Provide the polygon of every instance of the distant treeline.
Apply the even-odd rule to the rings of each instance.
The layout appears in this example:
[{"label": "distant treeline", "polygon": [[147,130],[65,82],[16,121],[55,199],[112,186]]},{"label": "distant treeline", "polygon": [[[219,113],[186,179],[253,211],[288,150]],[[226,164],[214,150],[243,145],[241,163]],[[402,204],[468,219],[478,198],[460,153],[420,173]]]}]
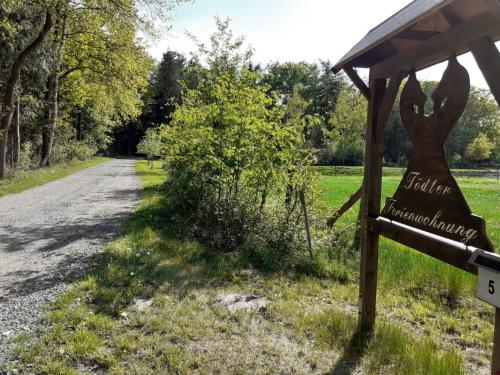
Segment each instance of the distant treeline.
[{"label": "distant treeline", "polygon": [[[343,74],[333,75],[330,70],[332,64],[328,61],[321,61],[316,64],[301,62],[272,63],[265,67],[251,64],[250,69],[259,73],[260,78],[257,84],[265,85],[286,104],[296,92],[306,103],[303,114],[306,125],[304,132],[304,147],[314,149],[318,165],[362,165],[363,159],[366,118],[366,100]],[[467,107],[462,117],[451,133],[445,145],[445,150],[449,163],[453,166],[475,166],[479,164],[488,165],[500,162],[500,111],[488,90],[472,87]],[[201,64],[197,59],[188,60],[182,55],[174,51],[168,51],[154,71],[147,94],[142,114],[137,121],[130,122],[127,127],[117,129],[115,149],[122,153],[133,153],[137,143],[142,136],[145,129],[169,122],[176,106],[182,103],[182,91],[191,87],[196,78],[188,76],[192,67]],[[396,102],[385,131],[385,164],[395,166],[405,165],[411,151],[411,145],[399,118],[399,97]],[[431,113],[433,105],[431,95],[438,82],[423,82],[422,87],[429,99],[426,104],[426,112]]]}]

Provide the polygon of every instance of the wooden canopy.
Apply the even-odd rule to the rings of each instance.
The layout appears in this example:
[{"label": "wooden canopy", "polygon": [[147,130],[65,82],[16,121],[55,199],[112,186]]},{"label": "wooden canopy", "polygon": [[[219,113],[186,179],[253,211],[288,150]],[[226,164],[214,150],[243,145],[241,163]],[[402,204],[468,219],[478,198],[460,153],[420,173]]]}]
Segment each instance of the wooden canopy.
[{"label": "wooden canopy", "polygon": [[[494,43],[500,39],[500,0],[416,0],[373,29],[346,54],[331,70],[336,73],[343,70],[368,100],[367,123],[365,140],[364,167],[361,207],[361,237],[359,315],[359,332],[371,333],[375,322],[379,235],[382,235],[468,272],[477,273],[477,268],[469,263],[471,255],[478,249],[450,239],[449,235],[437,235],[430,230],[420,230],[417,225],[402,225],[401,220],[386,219],[387,213],[381,213],[382,166],[384,147],[384,130],[403,79],[411,73],[406,85],[408,89],[403,113],[408,114],[405,128],[418,137],[413,137],[414,152],[407,172],[437,176],[435,180],[449,177],[445,186],[454,186],[458,193],[460,188],[454,181],[441,149],[446,137],[436,137],[434,131],[440,131],[448,126],[451,130],[466,105],[470,83],[467,71],[456,61],[456,55],[471,51],[496,101],[500,104],[500,53]],[[432,97],[434,108],[432,116],[422,116],[425,97],[413,72],[436,64],[449,59],[448,67]],[[500,309],[497,309],[492,374],[500,375]],[[404,199],[421,212],[425,210],[430,198],[410,195]],[[356,72],[357,67],[369,69],[369,83],[365,83]],[[464,199],[461,211],[471,216]],[[406,212],[403,221],[412,216]],[[404,209],[395,211],[403,215]],[[459,207],[456,202],[451,207]],[[484,231],[484,221],[480,229]]]},{"label": "wooden canopy", "polygon": [[394,70],[408,70],[412,68],[419,70],[443,61],[447,59],[451,52],[459,54],[471,51],[471,43],[480,38],[486,37],[494,42],[500,39],[500,0],[416,0],[374,28],[345,55],[332,69],[335,73],[339,71],[357,67],[372,68],[373,78],[388,78]]}]

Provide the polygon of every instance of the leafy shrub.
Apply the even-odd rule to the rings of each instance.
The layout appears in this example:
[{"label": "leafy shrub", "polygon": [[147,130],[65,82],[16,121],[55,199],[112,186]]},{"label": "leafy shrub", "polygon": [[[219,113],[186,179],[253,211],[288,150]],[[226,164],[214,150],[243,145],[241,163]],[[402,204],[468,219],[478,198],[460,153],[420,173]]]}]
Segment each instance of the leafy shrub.
[{"label": "leafy shrub", "polygon": [[275,269],[288,257],[307,248],[298,233],[302,233],[302,211],[299,193],[304,190],[308,193],[308,200],[312,200],[312,172],[309,166],[313,160],[309,152],[303,149],[304,109],[307,104],[300,96],[300,87],[296,87],[286,106],[272,93],[267,85],[260,84],[260,73],[248,69],[249,53],[239,53],[242,41],[232,39],[227,22],[218,20],[219,33],[212,39],[213,49],[208,51],[202,46],[200,59],[208,61],[208,69],[197,65],[190,68],[189,76],[197,78],[193,88],[185,90],[183,103],[175,112],[171,123],[161,128],[162,155],[166,162],[168,177],[168,200],[190,221],[193,234],[209,247],[224,251],[246,250],[255,260],[262,261],[265,268]]},{"label": "leafy shrub", "polygon": [[137,153],[147,156],[148,162],[154,158],[158,157],[160,155],[161,145],[161,141],[159,133],[156,129],[150,129],[146,130],[146,133],[137,146]]},{"label": "leafy shrub", "polygon": [[317,164],[323,166],[334,165],[338,163],[336,163],[335,152],[335,145],[333,142],[330,142],[326,143],[325,147],[317,150],[317,160],[318,160]]},{"label": "leafy shrub", "polygon": [[68,162],[74,160],[78,160],[83,161],[89,159],[95,155],[97,151],[96,147],[90,143],[83,141],[76,141],[72,140],[62,144],[58,144],[54,145],[51,156],[51,162],[56,163]]},{"label": "leafy shrub", "polygon": [[34,155],[35,151],[32,143],[30,142],[26,142],[22,144],[20,152],[19,159],[17,165],[17,169],[20,170],[24,170],[31,169],[33,165],[32,164],[32,160],[34,159]]}]

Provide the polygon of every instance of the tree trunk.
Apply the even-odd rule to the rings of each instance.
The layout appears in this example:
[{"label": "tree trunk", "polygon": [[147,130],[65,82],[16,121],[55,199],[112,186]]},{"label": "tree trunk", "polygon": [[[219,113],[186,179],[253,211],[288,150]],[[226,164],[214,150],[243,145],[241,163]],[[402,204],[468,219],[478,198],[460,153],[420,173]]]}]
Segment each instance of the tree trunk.
[{"label": "tree trunk", "polygon": [[58,115],[58,100],[59,78],[67,34],[68,3],[66,3],[66,7],[64,12],[62,28],[59,36],[57,32],[55,36],[56,57],[54,65],[54,69],[52,73],[51,86],[49,89],[49,94],[48,123],[45,129],[45,134],[42,134],[43,145],[42,146],[42,155],[40,163],[40,167],[44,167],[49,165],[50,158],[53,144],[54,136]]},{"label": "tree trunk", "polygon": [[15,165],[17,166],[19,162],[21,150],[21,145],[20,124],[20,97],[18,97],[16,105],[15,120],[15,133],[14,137],[15,141],[14,148],[14,157]]},{"label": "tree trunk", "polygon": [[52,14],[47,10],[44,25],[35,40],[20,52],[13,64],[9,78],[5,87],[5,93],[3,98],[1,112],[4,114],[0,121],[0,178],[5,178],[5,168],[8,134],[8,133],[15,110],[14,101],[15,88],[22,69],[25,65],[29,56],[41,45],[52,26]]},{"label": "tree trunk", "polygon": [[14,134],[10,134],[9,137],[10,141],[10,145],[8,146],[9,150],[8,149],[9,155],[9,164],[11,169],[13,169],[15,166],[15,154],[14,156],[15,150],[15,138]]},{"label": "tree trunk", "polygon": [[5,178],[7,152],[8,136],[1,135],[3,136],[0,140],[0,178]]},{"label": "tree trunk", "polygon": [[55,73],[52,78],[52,88],[50,89],[49,104],[50,107],[48,111],[48,124],[44,128],[42,136],[43,143],[42,148],[42,155],[40,163],[40,167],[50,166],[50,158],[52,150],[53,143],[56,124],[58,116],[58,90],[59,86],[58,81],[58,73]]},{"label": "tree trunk", "polygon": [[82,136],[82,113],[81,109],[79,109],[77,115],[77,124],[76,128],[77,134],[77,140],[80,141],[83,139]]},{"label": "tree trunk", "polygon": [[45,110],[43,121],[44,121],[41,132],[42,138],[40,167],[44,167],[48,164],[50,155],[50,150],[49,146],[50,142],[50,126],[52,115],[53,106],[52,99],[54,95],[53,93],[54,87],[54,76],[55,75],[51,74],[48,79],[47,84],[47,92],[45,96],[46,105]]}]

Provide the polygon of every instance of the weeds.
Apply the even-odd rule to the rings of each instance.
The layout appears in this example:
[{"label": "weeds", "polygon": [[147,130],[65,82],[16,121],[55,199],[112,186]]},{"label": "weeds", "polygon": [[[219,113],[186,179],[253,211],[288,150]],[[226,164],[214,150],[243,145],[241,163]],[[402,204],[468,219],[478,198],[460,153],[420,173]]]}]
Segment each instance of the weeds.
[{"label": "weeds", "polygon": [[[119,237],[98,257],[88,275],[49,307],[46,313],[50,326],[40,339],[19,338],[16,350],[24,373],[67,374],[98,371],[114,374],[180,373],[249,373],[256,374],[290,372],[301,374],[320,373],[341,373],[347,369],[370,374],[459,374],[465,371],[477,373],[487,369],[492,330],[492,315],[487,307],[465,296],[460,287],[455,305],[448,304],[437,281],[424,286],[423,281],[413,284],[416,274],[404,280],[383,278],[379,295],[379,317],[376,330],[371,339],[363,345],[356,333],[357,297],[356,255],[341,244],[348,244],[348,239],[337,238],[336,243],[343,251],[319,252],[312,266],[305,262],[293,272],[284,273],[260,272],[255,268],[259,263],[239,253],[218,252],[205,248],[188,236],[183,221],[166,208],[161,190],[165,172],[157,168],[151,169],[141,160],[136,168],[144,184],[144,200]],[[266,311],[229,313],[215,302],[217,295],[232,292],[250,293],[268,298],[270,303]],[[396,257],[392,264],[386,254],[381,263],[382,274],[405,276],[404,272],[382,268],[405,264]],[[139,311],[134,306],[138,298],[152,300],[151,306]],[[476,351],[473,364],[463,347],[473,347]],[[449,292],[466,281],[459,279],[450,283]],[[420,254],[408,252],[409,262]],[[408,270],[418,266],[417,259]]]}]

